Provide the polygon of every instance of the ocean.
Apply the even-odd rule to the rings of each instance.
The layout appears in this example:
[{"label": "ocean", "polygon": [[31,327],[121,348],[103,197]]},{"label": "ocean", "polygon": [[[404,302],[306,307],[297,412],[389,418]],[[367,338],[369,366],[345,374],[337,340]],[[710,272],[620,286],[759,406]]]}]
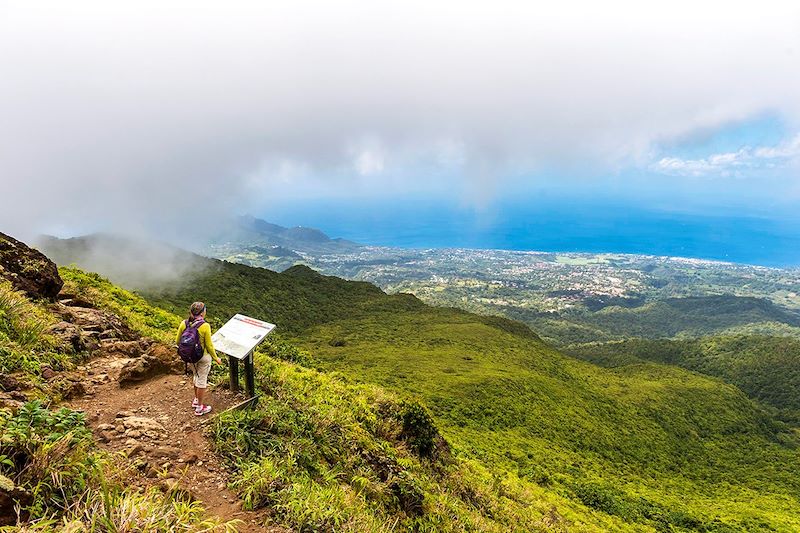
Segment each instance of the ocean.
[{"label": "ocean", "polygon": [[776,267],[800,267],[800,219],[784,216],[747,216],[731,214],[702,214],[650,210],[633,206],[586,203],[550,206],[512,204],[481,210],[414,202],[377,206],[332,203],[294,206],[261,214],[264,219],[288,226],[298,225],[318,228],[332,237],[340,237],[364,244],[412,248],[472,248],[535,251],[608,252],[688,257]]}]

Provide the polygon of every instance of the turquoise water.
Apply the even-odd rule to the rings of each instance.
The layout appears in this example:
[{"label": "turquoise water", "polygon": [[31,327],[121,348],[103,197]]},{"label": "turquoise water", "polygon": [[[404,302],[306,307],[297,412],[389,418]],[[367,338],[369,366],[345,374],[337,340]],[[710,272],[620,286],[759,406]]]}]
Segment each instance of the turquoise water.
[{"label": "turquoise water", "polygon": [[753,216],[688,214],[641,209],[629,206],[584,203],[579,205],[540,207],[510,204],[482,212],[432,204],[427,205],[408,202],[378,206],[352,204],[323,204],[295,206],[262,214],[265,219],[284,225],[300,225],[319,228],[332,237],[340,237],[366,244],[416,248],[439,248],[454,247],[522,250],[634,253],[702,258],[768,266],[800,266],[800,218],[787,216]]}]

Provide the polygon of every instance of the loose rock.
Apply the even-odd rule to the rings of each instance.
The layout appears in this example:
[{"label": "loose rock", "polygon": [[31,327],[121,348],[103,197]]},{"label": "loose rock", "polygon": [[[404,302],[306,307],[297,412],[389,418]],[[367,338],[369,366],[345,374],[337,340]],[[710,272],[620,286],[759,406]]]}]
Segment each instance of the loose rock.
[{"label": "loose rock", "polygon": [[5,408],[10,410],[14,415],[23,404],[23,402],[18,400],[14,398],[8,393],[0,392],[0,408]]},{"label": "loose rock", "polygon": [[158,433],[156,434],[166,433],[164,426],[151,418],[132,416],[123,419],[123,424],[126,429],[134,429],[139,430],[146,434],[149,433]]},{"label": "loose rock", "polygon": [[177,459],[180,454],[179,450],[171,447],[159,446],[151,452],[151,456],[155,458],[162,458]]},{"label": "loose rock", "polygon": [[125,444],[126,444],[126,450],[128,457],[132,457],[142,452],[143,448],[142,444],[134,439],[128,439]]},{"label": "loose rock", "polygon": [[46,380],[50,380],[54,378],[57,375],[55,371],[50,367],[46,365],[41,365],[40,369],[42,378]]}]

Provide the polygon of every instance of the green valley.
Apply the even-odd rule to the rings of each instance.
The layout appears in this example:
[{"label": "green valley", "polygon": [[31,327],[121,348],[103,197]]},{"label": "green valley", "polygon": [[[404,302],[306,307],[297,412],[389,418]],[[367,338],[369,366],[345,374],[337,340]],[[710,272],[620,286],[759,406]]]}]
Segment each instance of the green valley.
[{"label": "green valley", "polygon": [[717,377],[736,386],[752,398],[776,410],[778,417],[797,425],[800,421],[800,341],[793,338],[751,335],[705,337],[697,339],[675,340],[664,339],[660,340],[634,339],[620,342],[594,343],[570,347],[568,353],[600,365],[610,367],[621,367],[627,365],[636,365],[649,361],[679,366],[697,372]]}]

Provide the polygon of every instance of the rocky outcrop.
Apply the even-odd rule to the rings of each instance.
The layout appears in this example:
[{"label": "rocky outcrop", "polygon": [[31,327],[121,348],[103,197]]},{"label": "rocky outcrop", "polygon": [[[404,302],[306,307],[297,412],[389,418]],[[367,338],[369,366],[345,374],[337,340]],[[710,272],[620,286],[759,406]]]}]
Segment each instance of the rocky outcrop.
[{"label": "rocky outcrop", "polygon": [[139,357],[130,360],[121,368],[118,380],[121,386],[128,386],[151,378],[160,375],[168,373],[179,373],[184,369],[184,365],[177,355],[175,350],[160,344],[153,344],[146,352]]},{"label": "rocky outcrop", "polygon": [[100,347],[102,352],[107,355],[111,355],[122,356],[130,358],[134,358],[139,357],[142,353],[147,351],[154,342],[151,338],[142,338],[141,339],[129,341],[120,341],[116,340],[110,341],[102,341]]},{"label": "rocky outcrop", "polygon": [[87,343],[83,336],[80,328],[69,322],[65,321],[61,321],[48,327],[48,333],[55,337],[58,342],[58,346],[62,347],[63,350],[70,351],[77,354],[87,350]]},{"label": "rocky outcrop", "polygon": [[[62,317],[64,322],[79,328],[84,342],[90,340],[95,344],[92,349],[98,347],[101,341],[110,339],[130,341],[141,338],[134,330],[129,327],[116,315],[99,309],[88,307],[78,307],[59,304],[53,307],[53,311]],[[50,329],[64,327],[61,322]],[[73,331],[69,329],[69,335],[72,335]]]},{"label": "rocky outcrop", "polygon": [[25,389],[28,387],[25,383],[19,380],[15,377],[11,375],[0,373],[0,390],[5,391],[17,391]]},{"label": "rocky outcrop", "polygon": [[7,235],[0,233],[0,278],[8,279],[14,288],[24,292],[33,299],[44,299],[55,300],[64,283],[58,273],[57,266],[42,253]]}]

